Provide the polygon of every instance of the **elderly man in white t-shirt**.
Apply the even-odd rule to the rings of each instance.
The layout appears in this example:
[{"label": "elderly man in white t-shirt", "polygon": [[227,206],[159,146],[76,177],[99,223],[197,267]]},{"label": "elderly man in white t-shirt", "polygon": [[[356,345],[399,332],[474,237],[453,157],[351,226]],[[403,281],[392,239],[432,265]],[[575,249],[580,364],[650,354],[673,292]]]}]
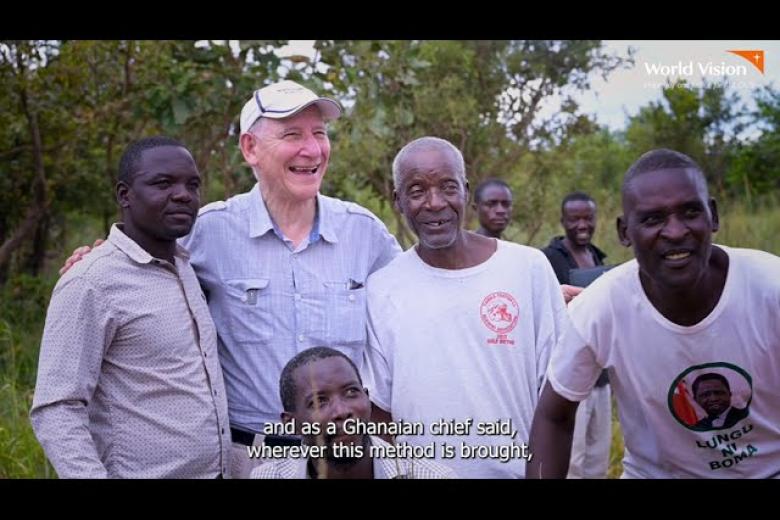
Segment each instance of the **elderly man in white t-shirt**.
[{"label": "elderly man in white t-shirt", "polygon": [[374,407],[374,419],[425,423],[424,434],[399,436],[396,442],[435,447],[435,456],[465,478],[515,478],[524,476],[529,429],[551,351],[567,319],[564,301],[555,274],[542,252],[536,249],[479,235],[462,228],[469,195],[462,154],[449,142],[429,136],[408,143],[395,158],[393,165],[396,204],[420,242],[367,279],[369,335],[366,381]]}]

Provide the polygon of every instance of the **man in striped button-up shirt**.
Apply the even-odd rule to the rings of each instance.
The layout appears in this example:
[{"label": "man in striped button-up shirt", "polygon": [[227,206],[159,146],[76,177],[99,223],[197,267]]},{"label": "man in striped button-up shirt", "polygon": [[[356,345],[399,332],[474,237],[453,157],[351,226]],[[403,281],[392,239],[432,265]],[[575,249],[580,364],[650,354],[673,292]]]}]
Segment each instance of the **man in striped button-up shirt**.
[{"label": "man in striped button-up shirt", "polygon": [[217,359],[216,331],[186,252],[175,240],[190,231],[198,211],[200,177],[190,152],[179,143],[169,138],[149,138],[131,144],[121,159],[117,198],[122,210],[122,223],[113,226],[107,241],[60,279],[54,291],[47,314],[31,418],[35,432],[60,478],[215,478],[227,473],[230,441],[223,377]]}]

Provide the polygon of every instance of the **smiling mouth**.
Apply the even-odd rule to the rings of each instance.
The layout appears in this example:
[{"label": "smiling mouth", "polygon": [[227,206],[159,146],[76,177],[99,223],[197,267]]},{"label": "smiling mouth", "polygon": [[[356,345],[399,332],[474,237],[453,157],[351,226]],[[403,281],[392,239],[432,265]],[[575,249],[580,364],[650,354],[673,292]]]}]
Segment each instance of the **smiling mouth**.
[{"label": "smiling mouth", "polygon": [[449,223],[449,219],[445,219],[441,220],[433,221],[423,223],[425,226],[433,229],[437,229]]},{"label": "smiling mouth", "polygon": [[306,167],[290,166],[289,169],[293,174],[300,175],[315,175],[319,169],[319,165],[311,167]]},{"label": "smiling mouth", "polygon": [[689,258],[692,253],[685,251],[675,251],[664,254],[664,259],[675,261],[683,260]]}]

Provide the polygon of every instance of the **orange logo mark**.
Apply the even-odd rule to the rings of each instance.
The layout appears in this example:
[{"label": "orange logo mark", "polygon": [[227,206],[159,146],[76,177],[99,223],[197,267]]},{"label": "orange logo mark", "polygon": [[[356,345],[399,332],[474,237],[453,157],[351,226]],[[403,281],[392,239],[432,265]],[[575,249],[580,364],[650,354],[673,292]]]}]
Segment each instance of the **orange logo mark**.
[{"label": "orange logo mark", "polygon": [[748,61],[755,67],[764,75],[764,50],[728,50],[727,52],[737,55]]}]

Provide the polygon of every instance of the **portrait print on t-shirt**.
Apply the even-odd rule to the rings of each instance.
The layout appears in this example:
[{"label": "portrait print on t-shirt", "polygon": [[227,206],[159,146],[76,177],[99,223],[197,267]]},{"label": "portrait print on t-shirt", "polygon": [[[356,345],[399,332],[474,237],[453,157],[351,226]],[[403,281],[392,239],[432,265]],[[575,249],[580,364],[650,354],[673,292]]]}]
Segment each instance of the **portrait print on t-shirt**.
[{"label": "portrait print on t-shirt", "polygon": [[729,363],[718,362],[692,366],[676,377],[669,388],[668,399],[669,410],[677,421],[688,429],[696,431],[711,431],[731,428],[750,415],[749,408],[752,398],[752,378],[744,369]]}]

